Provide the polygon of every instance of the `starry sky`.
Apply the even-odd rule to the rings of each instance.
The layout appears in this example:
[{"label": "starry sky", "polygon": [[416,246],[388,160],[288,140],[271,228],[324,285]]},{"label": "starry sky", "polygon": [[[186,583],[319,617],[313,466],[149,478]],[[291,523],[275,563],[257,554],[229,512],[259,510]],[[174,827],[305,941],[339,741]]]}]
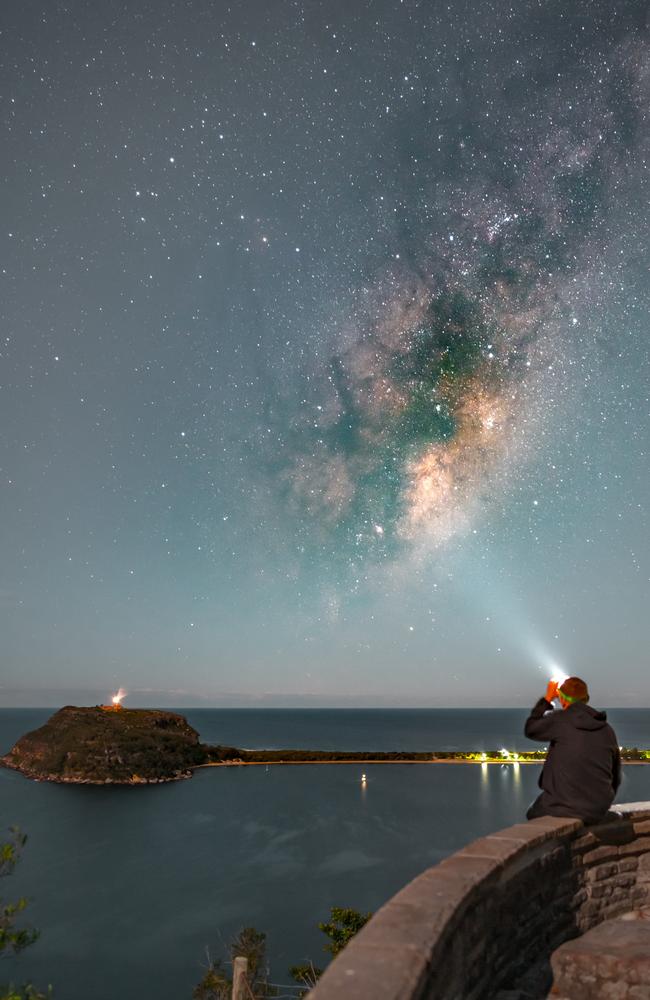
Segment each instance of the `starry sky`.
[{"label": "starry sky", "polygon": [[525,706],[540,696],[554,665],[587,678],[596,705],[650,705],[647,629],[650,594],[648,260],[650,46],[647,6],[640,0],[617,1],[335,0],[138,0],[106,2],[5,0],[0,17],[2,130],[0,352],[0,703],[6,706],[98,702],[122,685],[131,705]]}]

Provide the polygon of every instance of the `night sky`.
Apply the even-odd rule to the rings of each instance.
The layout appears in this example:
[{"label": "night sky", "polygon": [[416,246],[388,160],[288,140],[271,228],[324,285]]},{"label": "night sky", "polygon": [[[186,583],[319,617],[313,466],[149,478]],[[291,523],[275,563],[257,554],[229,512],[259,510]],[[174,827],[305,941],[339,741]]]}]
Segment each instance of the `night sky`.
[{"label": "night sky", "polygon": [[353,0],[43,2],[4,0],[0,17],[2,143],[0,405],[0,705],[97,703],[122,684],[132,705],[527,705],[542,694],[553,663],[587,678],[596,705],[650,705],[647,643],[650,600],[648,258],[650,45],[646,2]]}]

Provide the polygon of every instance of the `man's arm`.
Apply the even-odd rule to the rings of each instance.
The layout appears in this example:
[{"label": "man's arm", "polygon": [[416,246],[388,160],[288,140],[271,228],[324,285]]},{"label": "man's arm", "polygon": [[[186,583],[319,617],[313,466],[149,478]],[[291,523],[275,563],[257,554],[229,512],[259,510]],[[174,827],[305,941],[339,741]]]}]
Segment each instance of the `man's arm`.
[{"label": "man's arm", "polygon": [[552,711],[552,703],[543,697],[539,699],[531,711],[530,715],[526,721],[524,730],[525,736],[531,739],[546,742],[552,738],[555,727],[555,712]]},{"label": "man's arm", "polygon": [[555,729],[556,713],[552,711],[553,707],[552,701],[558,696],[559,681],[549,680],[544,698],[539,699],[531,711],[530,715],[525,724],[524,733],[530,739],[547,742],[551,740]]}]

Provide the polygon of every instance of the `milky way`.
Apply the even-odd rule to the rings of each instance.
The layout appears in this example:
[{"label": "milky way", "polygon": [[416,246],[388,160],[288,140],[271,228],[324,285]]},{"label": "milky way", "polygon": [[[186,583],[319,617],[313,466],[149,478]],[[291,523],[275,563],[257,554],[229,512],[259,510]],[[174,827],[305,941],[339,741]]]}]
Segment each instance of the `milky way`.
[{"label": "milky way", "polygon": [[[601,308],[603,243],[612,238],[612,206],[629,164],[640,156],[648,137],[641,134],[647,103],[647,49],[627,42],[608,55],[561,74],[537,102],[510,100],[506,116],[496,116],[488,154],[468,137],[459,143],[456,176],[435,185],[423,169],[417,186],[404,185],[404,216],[410,219],[407,255],[396,251],[389,266],[366,285],[337,352],[310,380],[303,411],[287,441],[288,460],[280,468],[295,512],[307,516],[313,538],[342,537],[369,556],[383,559],[412,547],[429,551],[470,529],[479,517],[502,503],[554,424],[557,433],[575,392],[581,353],[593,354],[593,345],[579,339],[577,314]],[[428,134],[421,143],[435,145],[435,137]]]}]

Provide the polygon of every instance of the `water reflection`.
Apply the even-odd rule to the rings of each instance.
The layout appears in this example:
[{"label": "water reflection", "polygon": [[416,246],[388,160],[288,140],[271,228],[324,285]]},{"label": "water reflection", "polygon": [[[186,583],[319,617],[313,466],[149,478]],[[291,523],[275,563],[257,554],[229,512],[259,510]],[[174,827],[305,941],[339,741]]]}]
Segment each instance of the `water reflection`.
[{"label": "water reflection", "polygon": [[362,772],[360,780],[361,796],[362,801],[365,801],[366,797],[367,789],[367,774]]},{"label": "water reflection", "polygon": [[490,765],[486,762],[482,762],[480,766],[481,774],[479,789],[479,800],[481,809],[484,813],[488,811],[490,802]]},{"label": "water reflection", "polygon": [[498,828],[500,816],[509,811],[515,814],[515,821],[522,819],[534,789],[538,768],[523,767],[518,761],[509,761],[501,764],[482,762],[480,766],[480,778],[477,783],[480,807],[485,818],[494,817],[494,827]]}]

